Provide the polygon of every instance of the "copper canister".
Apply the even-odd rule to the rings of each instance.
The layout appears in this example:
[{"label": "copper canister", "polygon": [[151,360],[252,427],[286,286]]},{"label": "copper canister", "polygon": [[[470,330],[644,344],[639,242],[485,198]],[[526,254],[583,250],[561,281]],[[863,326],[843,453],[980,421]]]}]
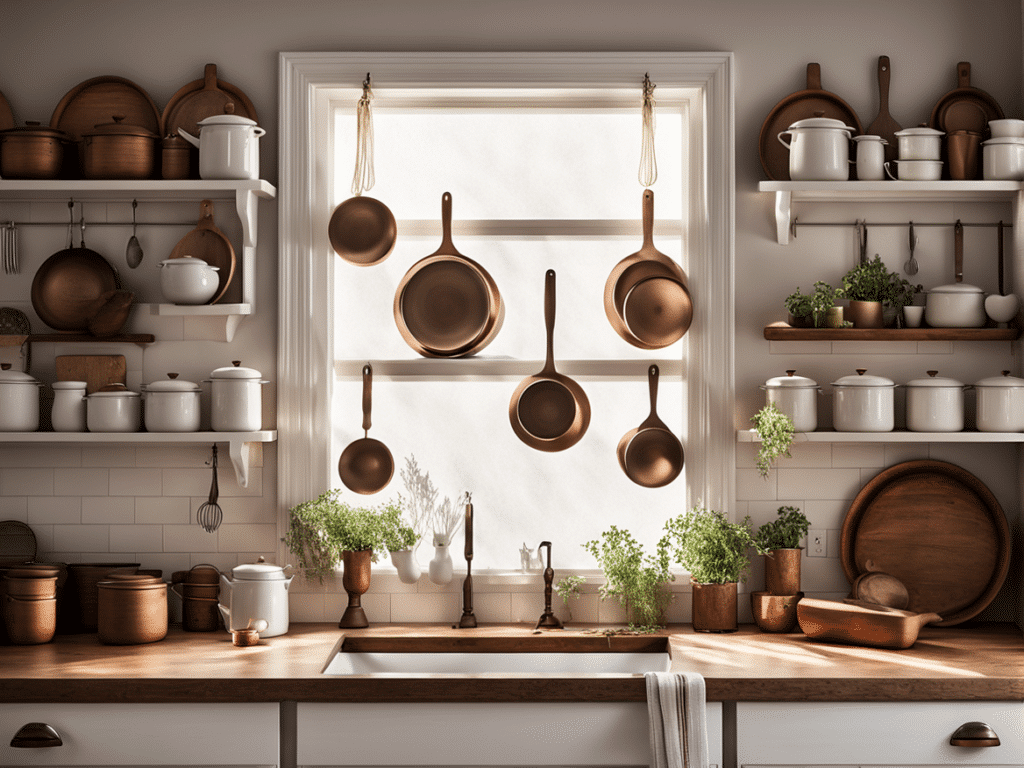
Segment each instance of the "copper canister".
[{"label": "copper canister", "polygon": [[98,636],[101,643],[122,645],[151,643],[164,639],[168,630],[167,585],[157,577],[138,575],[134,576],[126,575],[120,578],[98,582]]},{"label": "copper canister", "polygon": [[85,179],[147,179],[152,177],[155,169],[156,143],[157,135],[144,127],[124,123],[124,116],[115,115],[112,122],[96,125],[94,130],[84,133],[81,145],[82,174]]},{"label": "copper canister", "polygon": [[171,180],[189,179],[191,167],[191,146],[182,136],[168,135],[161,140],[162,178]]},{"label": "copper canister", "polygon": [[40,125],[38,121],[28,121],[25,126],[0,131],[0,176],[10,179],[52,179],[57,177],[61,169],[64,156],[64,147],[69,141],[68,135],[60,130]]}]

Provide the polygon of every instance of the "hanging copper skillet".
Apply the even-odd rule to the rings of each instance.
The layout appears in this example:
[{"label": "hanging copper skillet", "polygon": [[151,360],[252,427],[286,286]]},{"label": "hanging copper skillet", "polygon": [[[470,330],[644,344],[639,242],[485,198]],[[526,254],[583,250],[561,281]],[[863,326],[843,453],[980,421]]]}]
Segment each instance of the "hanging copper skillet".
[{"label": "hanging copper skillet", "polygon": [[388,207],[377,199],[360,195],[345,200],[335,208],[328,225],[328,234],[333,249],[345,261],[358,266],[371,266],[383,262],[393,250],[397,235],[396,219]]},{"label": "hanging copper skillet", "polygon": [[414,264],[399,283],[394,300],[394,317],[402,338],[419,354],[429,357],[460,357],[476,353],[492,341],[500,329],[504,316],[504,306],[496,285],[485,269],[456,250],[451,238],[452,195],[446,191],[442,196],[442,242],[437,251]]},{"label": "hanging copper skillet", "polygon": [[547,341],[546,362],[540,372],[523,380],[512,395],[509,408],[509,417],[514,433],[527,445],[540,451],[555,452],[569,448],[581,439],[589,425],[591,413],[589,401],[584,391],[574,380],[556,372],[553,353],[553,340],[555,313],[555,270],[547,270],[545,277],[545,299],[544,304]]},{"label": "hanging copper skillet", "polygon": [[372,366],[367,364],[362,368],[363,382],[362,404],[364,437],[351,442],[342,452],[339,462],[339,475],[345,486],[356,493],[365,494],[374,494],[385,488],[392,478],[394,467],[393,457],[387,446],[378,440],[368,437],[368,431],[371,425]]},{"label": "hanging copper skillet", "polygon": [[656,407],[659,370],[658,365],[650,365],[648,372],[651,408],[650,415],[635,429],[628,431],[618,443],[617,454],[620,466],[629,479],[641,486],[650,488],[661,487],[670,483],[681,473],[684,461],[684,452],[680,441],[656,414]]},{"label": "hanging copper skillet", "polygon": [[693,305],[688,291],[686,275],[676,262],[656,249],[653,243],[654,197],[652,189],[645,189],[643,195],[643,243],[640,250],[620,261],[612,270],[606,282],[604,296],[605,311],[612,328],[626,341],[639,348],[650,350],[663,348],[677,341],[686,333],[692,321]]}]

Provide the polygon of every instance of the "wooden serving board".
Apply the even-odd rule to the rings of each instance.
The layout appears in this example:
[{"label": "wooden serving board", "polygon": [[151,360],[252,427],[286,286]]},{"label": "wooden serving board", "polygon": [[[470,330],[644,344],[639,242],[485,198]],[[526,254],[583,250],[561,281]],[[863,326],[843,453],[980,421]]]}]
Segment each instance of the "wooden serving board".
[{"label": "wooden serving board", "polygon": [[86,381],[88,395],[109,384],[115,383],[126,384],[126,361],[124,355],[64,355],[55,357],[57,381]]}]

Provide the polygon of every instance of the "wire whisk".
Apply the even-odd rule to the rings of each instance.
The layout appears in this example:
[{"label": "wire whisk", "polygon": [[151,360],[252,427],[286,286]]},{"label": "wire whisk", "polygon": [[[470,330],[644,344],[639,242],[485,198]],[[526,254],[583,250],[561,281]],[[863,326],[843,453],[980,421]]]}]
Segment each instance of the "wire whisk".
[{"label": "wire whisk", "polygon": [[218,450],[215,443],[212,448],[212,482],[208,500],[197,509],[197,521],[206,532],[211,533],[217,530],[223,520],[223,512],[218,503],[219,493],[217,470],[218,466]]}]

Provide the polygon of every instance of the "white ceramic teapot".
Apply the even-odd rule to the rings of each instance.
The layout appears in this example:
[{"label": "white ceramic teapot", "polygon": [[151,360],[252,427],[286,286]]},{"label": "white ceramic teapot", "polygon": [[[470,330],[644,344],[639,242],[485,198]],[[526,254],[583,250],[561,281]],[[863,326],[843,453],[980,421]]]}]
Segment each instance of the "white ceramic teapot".
[{"label": "white ceramic teapot", "polygon": [[224,618],[225,626],[229,632],[246,629],[257,629],[262,637],[271,637],[286,634],[289,624],[288,589],[294,576],[285,576],[284,571],[288,566],[282,567],[267,563],[261,556],[256,563],[239,565],[232,569],[232,578],[228,579],[226,575],[221,574],[220,611]]}]

